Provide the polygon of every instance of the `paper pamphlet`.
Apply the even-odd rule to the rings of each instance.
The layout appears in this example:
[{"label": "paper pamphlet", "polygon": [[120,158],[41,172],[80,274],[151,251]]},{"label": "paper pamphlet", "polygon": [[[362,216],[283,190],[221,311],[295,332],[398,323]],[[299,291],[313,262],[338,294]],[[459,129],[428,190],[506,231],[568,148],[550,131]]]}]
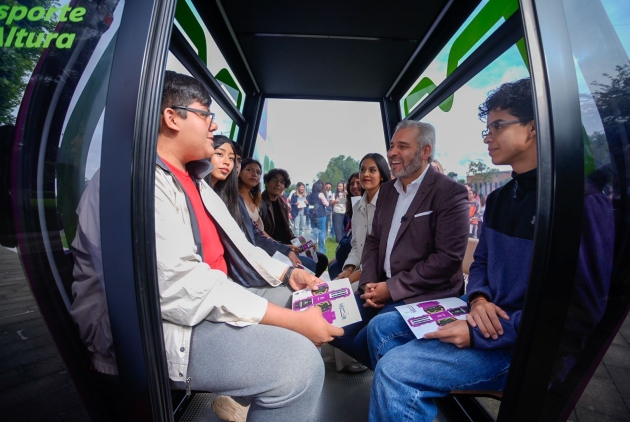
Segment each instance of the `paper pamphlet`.
[{"label": "paper pamphlet", "polygon": [[319,284],[317,290],[306,289],[294,292],[293,297],[292,309],[295,311],[302,311],[315,306],[319,306],[325,319],[331,324],[337,327],[343,327],[362,320],[359,311],[349,280],[347,279],[336,279],[325,283]]},{"label": "paper pamphlet", "polygon": [[[278,251],[276,251],[272,257],[273,258],[289,266],[294,266],[292,262],[290,261],[288,257],[282,254]],[[299,268],[304,270],[313,275],[315,274],[310,270],[302,265],[298,265],[300,266],[296,266],[296,268]]]},{"label": "paper pamphlet", "polygon": [[315,243],[311,239],[310,235],[304,234],[295,238],[291,241],[294,246],[299,248],[301,252],[300,251],[299,255],[308,256],[306,257],[313,259],[316,263],[318,262],[317,255],[315,249]]},{"label": "paper pamphlet", "polygon": [[423,338],[426,333],[437,331],[439,327],[458,320],[465,320],[469,311],[467,303],[458,298],[453,297],[403,305],[396,308],[412,331],[415,336],[419,339]]},{"label": "paper pamphlet", "polygon": [[306,206],[306,197],[298,197],[297,200],[297,206],[299,209],[307,207]]}]

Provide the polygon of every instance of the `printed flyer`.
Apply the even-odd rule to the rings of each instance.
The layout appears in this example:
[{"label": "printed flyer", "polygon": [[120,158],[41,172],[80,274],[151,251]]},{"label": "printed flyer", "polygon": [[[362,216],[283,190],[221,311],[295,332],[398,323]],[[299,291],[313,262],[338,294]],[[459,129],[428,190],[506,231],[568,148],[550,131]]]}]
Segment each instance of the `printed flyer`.
[{"label": "printed flyer", "polygon": [[304,289],[293,293],[293,298],[292,309],[295,311],[302,311],[315,306],[319,306],[325,319],[331,324],[337,327],[343,327],[356,322],[361,321],[359,310],[348,278],[344,279],[334,280],[319,284],[317,290]]},{"label": "printed flyer", "polygon": [[396,308],[412,331],[416,338],[421,339],[426,333],[437,331],[439,327],[458,320],[465,320],[469,311],[467,303],[458,298],[453,297],[403,305]]},{"label": "printed flyer", "polygon": [[316,252],[315,245],[309,234],[303,234],[291,240],[293,246],[298,248],[300,251],[299,255],[307,256],[307,257],[313,259],[317,264],[318,260]]}]

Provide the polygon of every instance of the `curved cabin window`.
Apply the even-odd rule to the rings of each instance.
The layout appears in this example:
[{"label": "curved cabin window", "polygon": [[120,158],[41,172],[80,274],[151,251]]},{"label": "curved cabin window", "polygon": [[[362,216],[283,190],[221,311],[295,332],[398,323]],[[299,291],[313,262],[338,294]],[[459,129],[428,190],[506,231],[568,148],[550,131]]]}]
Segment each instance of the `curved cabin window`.
[{"label": "curved cabin window", "polygon": [[[628,262],[626,241],[630,232],[628,202],[630,123],[630,3],[615,0],[581,1],[563,1],[578,83],[583,131],[584,155],[584,180],[584,194],[584,207],[581,226],[574,229],[581,232],[580,256],[574,284],[573,291],[566,293],[570,303],[561,343],[549,383],[550,391],[545,401],[543,413],[550,418],[570,412],[571,397],[583,392],[586,387],[585,381],[595,372],[590,382],[596,385],[611,382],[618,386],[627,382],[627,371],[619,357],[627,351],[627,346],[620,346],[623,332],[613,342],[611,336],[625,316],[628,295],[627,278]],[[627,417],[622,398],[613,390],[604,404],[586,407],[578,403],[575,410],[579,420],[585,415],[596,418],[603,418],[600,412],[623,418]],[[610,342],[609,351],[599,368],[595,365],[601,352]]]}]

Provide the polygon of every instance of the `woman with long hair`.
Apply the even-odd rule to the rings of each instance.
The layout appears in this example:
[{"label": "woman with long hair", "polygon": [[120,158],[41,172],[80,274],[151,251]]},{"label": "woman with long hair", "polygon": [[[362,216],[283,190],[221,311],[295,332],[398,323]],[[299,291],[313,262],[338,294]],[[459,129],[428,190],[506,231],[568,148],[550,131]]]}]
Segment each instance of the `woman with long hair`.
[{"label": "woman with long hair", "polygon": [[291,197],[291,214],[293,218],[294,226],[297,235],[304,235],[306,228],[306,214],[308,207],[307,192],[304,183],[298,182],[296,186],[296,191]]},{"label": "woman with long hair", "polygon": [[235,167],[236,157],[234,146],[230,139],[222,135],[216,135],[214,139],[214,154],[211,158],[210,161],[214,168],[211,173],[205,177],[206,182],[214,189],[217,194],[223,201],[240,228],[244,230],[243,219],[240,212],[238,201],[238,177],[237,172],[233,171]]},{"label": "woman with long hair", "polygon": [[329,204],[324,192],[324,183],[320,180],[314,183],[314,184],[308,200],[311,207],[310,212],[312,232],[317,240],[318,251],[324,254],[326,253],[325,241],[327,229],[326,223],[327,213],[326,208]]},{"label": "woman with long hair", "polygon": [[355,172],[350,175],[347,181],[346,186],[346,215],[344,218],[344,225],[346,232],[349,230],[349,223],[350,225],[353,213],[353,207],[352,198],[358,196],[363,196],[363,190],[360,183],[359,177],[359,173]]},{"label": "woman with long hair", "polygon": [[[212,171],[206,178],[217,194],[224,202],[229,211],[245,235],[249,242],[259,247],[272,256],[277,252],[287,256],[294,266],[299,267],[303,266],[315,273],[318,267],[314,261],[305,257],[299,259],[292,247],[272,239],[263,232],[259,230],[247,213],[247,205],[239,193],[236,168],[236,161],[233,146],[233,142],[226,137],[221,136],[217,142],[217,136],[214,143],[215,153],[210,160],[214,167]],[[246,161],[251,159],[247,159],[242,161],[247,165]]]},{"label": "woman with long hair", "polygon": [[391,174],[386,160],[381,154],[375,153],[369,153],[363,157],[360,163],[359,179],[363,193],[362,199],[353,206],[352,228],[353,234],[351,243],[352,248],[343,266],[343,271],[339,274],[337,278],[349,278],[351,283],[357,282],[361,275],[360,264],[366,237],[371,233],[372,225],[378,197],[378,193],[381,185],[391,179]]},{"label": "woman with long hair", "polygon": [[252,158],[245,158],[241,164],[241,170],[238,176],[238,191],[244,202],[249,216],[257,226],[259,230],[264,231],[264,224],[260,214],[260,208],[262,200],[260,181],[262,174],[262,167],[259,161]]},{"label": "woman with long hair", "polygon": [[335,255],[336,261],[330,265],[328,270],[331,279],[336,278],[340,273],[351,250],[351,242],[352,236],[351,221],[353,213],[352,198],[357,197],[361,197],[363,193],[359,180],[359,173],[357,172],[350,175],[346,183],[346,210],[343,223],[345,230],[345,234],[339,243]]}]

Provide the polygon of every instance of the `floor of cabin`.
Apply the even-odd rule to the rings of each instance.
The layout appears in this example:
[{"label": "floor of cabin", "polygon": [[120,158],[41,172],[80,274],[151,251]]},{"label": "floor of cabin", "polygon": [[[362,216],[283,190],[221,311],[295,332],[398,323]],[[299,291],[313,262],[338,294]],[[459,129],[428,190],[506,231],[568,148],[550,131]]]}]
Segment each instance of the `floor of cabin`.
[{"label": "floor of cabin", "polygon": [[[3,421],[84,421],[89,419],[78,393],[59,355],[24,277],[18,254],[0,246],[0,413]],[[568,420],[575,422],[606,421],[630,421],[630,317],[622,326],[576,407]],[[372,372],[368,371],[362,374],[348,374],[336,372],[333,364],[326,364],[326,381],[314,421],[362,422],[367,420],[367,410]],[[203,420],[219,421],[210,411],[211,395],[200,395],[193,400],[182,420]],[[480,399],[492,415],[498,411],[498,401],[490,399]]]}]

